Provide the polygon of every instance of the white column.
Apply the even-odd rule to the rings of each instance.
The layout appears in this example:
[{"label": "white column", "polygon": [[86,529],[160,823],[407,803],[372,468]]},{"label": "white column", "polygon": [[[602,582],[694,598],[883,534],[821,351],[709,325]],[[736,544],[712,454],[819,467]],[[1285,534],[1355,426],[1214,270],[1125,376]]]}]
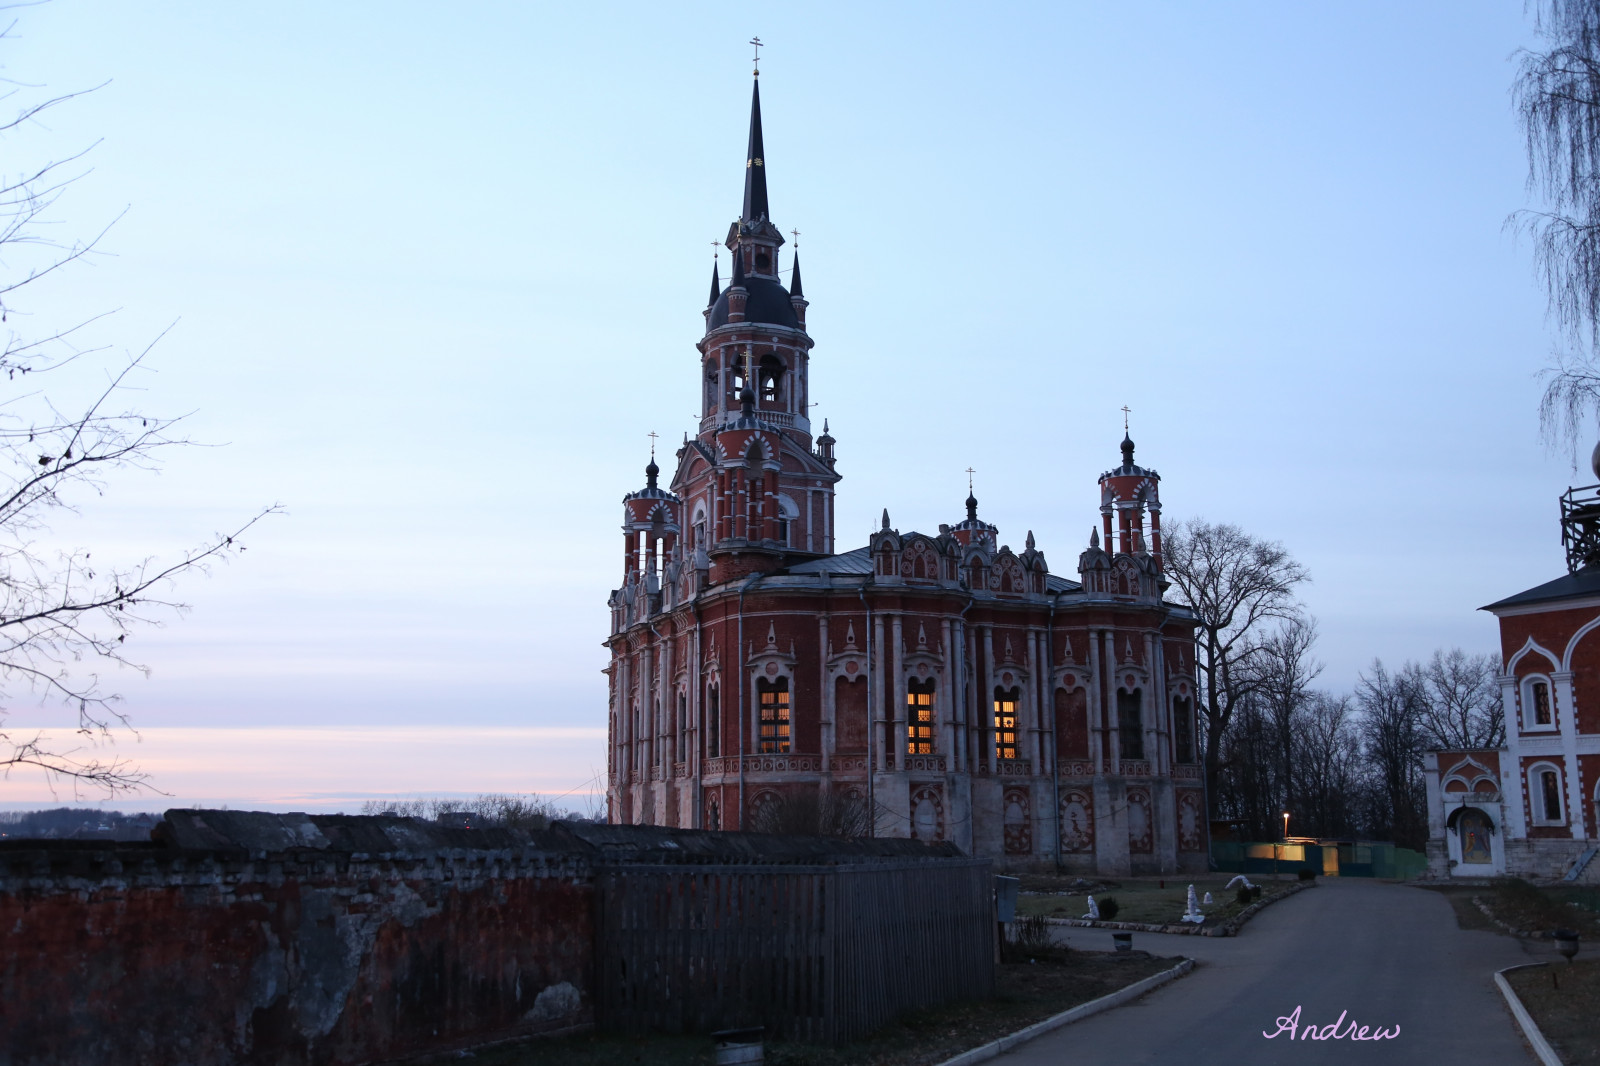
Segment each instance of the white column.
[{"label": "white column", "polygon": [[1565,778],[1567,790],[1567,810],[1570,835],[1575,839],[1585,839],[1584,826],[1584,802],[1580,778],[1577,745],[1576,707],[1572,686],[1573,673],[1569,671],[1553,671],[1550,676],[1556,688],[1557,710],[1561,736]]}]

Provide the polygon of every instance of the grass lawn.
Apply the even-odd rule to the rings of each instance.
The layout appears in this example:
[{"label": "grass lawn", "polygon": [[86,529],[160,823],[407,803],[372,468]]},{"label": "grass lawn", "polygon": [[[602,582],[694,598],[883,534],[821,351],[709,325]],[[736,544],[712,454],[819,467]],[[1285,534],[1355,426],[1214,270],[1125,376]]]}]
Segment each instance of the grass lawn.
[{"label": "grass lawn", "polygon": [[[1206,925],[1214,925],[1235,916],[1245,908],[1236,901],[1236,891],[1225,888],[1233,874],[1197,876],[1193,881],[1167,878],[1163,888],[1162,879],[1127,879],[1107,883],[1104,890],[1066,889],[1064,884],[1057,888],[1052,882],[1071,879],[1024,878],[1017,906],[1020,914],[1079,919],[1088,912],[1087,895],[1092,894],[1102,905],[1108,896],[1116,899],[1119,906],[1115,921],[1167,924],[1177,922],[1186,910],[1188,884],[1192,883],[1200,900],[1209,891],[1213,894],[1214,905],[1200,907],[1207,918]],[[1252,878],[1252,883],[1264,884],[1263,899],[1268,898],[1286,885],[1278,882],[1265,882]]]},{"label": "grass lawn", "polygon": [[[777,1043],[766,1046],[766,1062],[775,1066],[928,1066],[1172,967],[1178,960],[1153,958],[1141,952],[1121,955],[1048,948],[1031,962],[1021,961],[1001,965],[997,974],[997,994],[993,999],[953,1004],[908,1015],[865,1040],[841,1048]],[[635,1063],[665,1066],[700,1066],[713,1062],[712,1042],[705,1036],[592,1034],[555,1040],[536,1041],[478,1052],[468,1061],[483,1066],[628,1066]],[[457,1056],[439,1058],[438,1063],[461,1061]]]},{"label": "grass lawn", "polygon": [[1430,889],[1445,895],[1454,906],[1460,928],[1505,931],[1487,918],[1472,901],[1474,897],[1481,899],[1499,919],[1515,929],[1538,933],[1560,928],[1575,929],[1586,942],[1600,939],[1600,890],[1593,886],[1537,886],[1517,878],[1502,878],[1493,880],[1488,887],[1453,886]]},{"label": "grass lawn", "polygon": [[1507,975],[1508,980],[1565,1066],[1600,1066],[1600,1029],[1594,1021],[1600,1014],[1600,962],[1588,960],[1571,963],[1555,962],[1546,967],[1523,970]]}]

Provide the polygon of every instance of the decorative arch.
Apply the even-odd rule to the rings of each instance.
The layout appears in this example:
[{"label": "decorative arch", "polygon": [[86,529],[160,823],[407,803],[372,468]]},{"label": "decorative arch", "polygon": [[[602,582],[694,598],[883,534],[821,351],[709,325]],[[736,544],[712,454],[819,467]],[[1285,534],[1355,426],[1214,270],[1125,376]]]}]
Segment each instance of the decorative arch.
[{"label": "decorative arch", "polygon": [[1131,789],[1127,794],[1128,830],[1128,844],[1130,852],[1144,854],[1153,852],[1153,815],[1149,793],[1141,789]]},{"label": "decorative arch", "polygon": [[1560,661],[1556,655],[1548,649],[1537,643],[1530,635],[1520,650],[1514,654],[1508,662],[1506,668],[1506,674],[1515,674],[1517,665],[1524,657],[1531,653],[1536,653],[1543,656],[1548,661],[1551,669],[1561,669]]},{"label": "decorative arch", "polygon": [[1032,830],[1029,795],[1026,789],[1014,788],[1005,790],[1003,804],[1004,852],[1009,855],[1030,855],[1033,850]]},{"label": "decorative arch", "polygon": [[1060,844],[1064,852],[1079,853],[1092,851],[1094,847],[1095,824],[1092,793],[1085,789],[1068,788],[1061,793],[1059,825]]},{"label": "decorative arch", "polygon": [[944,839],[945,821],[942,799],[939,789],[933,786],[924,786],[914,790],[911,797],[910,812],[910,828],[912,840],[935,841]]},{"label": "decorative arch", "polygon": [[1597,616],[1578,629],[1567,642],[1561,660],[1560,669],[1567,672],[1572,670],[1572,658],[1578,644],[1589,633],[1600,626],[1600,616]]}]

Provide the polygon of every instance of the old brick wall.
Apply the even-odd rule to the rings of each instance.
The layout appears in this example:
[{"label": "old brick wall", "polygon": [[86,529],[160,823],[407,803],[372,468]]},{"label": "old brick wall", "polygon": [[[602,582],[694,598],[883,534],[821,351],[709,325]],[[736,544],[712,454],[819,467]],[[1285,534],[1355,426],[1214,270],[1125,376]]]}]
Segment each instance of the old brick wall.
[{"label": "old brick wall", "polygon": [[335,1064],[375,1062],[592,1022],[594,882],[587,858],[526,833],[437,829],[402,820],[210,812],[170,812],[163,845],[0,847],[0,1066],[75,1064]]}]

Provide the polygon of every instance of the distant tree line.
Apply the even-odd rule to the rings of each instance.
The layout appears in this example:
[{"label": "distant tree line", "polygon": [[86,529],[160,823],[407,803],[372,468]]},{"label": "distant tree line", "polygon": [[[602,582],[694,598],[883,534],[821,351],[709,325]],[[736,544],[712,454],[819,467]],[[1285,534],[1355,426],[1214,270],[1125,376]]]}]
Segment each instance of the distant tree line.
[{"label": "distant tree line", "polygon": [[1353,692],[1333,693],[1314,686],[1323,666],[1315,658],[1316,625],[1294,593],[1310,576],[1282,546],[1251,537],[1235,526],[1197,521],[1177,525],[1167,536],[1164,558],[1172,598],[1190,605],[1198,617],[1197,660],[1205,775],[1212,820],[1234,821],[1240,839],[1275,840],[1284,835],[1284,812],[1289,812],[1289,835],[1382,840],[1420,850],[1427,839],[1427,816],[1422,774],[1424,752],[1446,748],[1493,748],[1504,741],[1504,714],[1496,682],[1497,656],[1454,649],[1436,651],[1426,662],[1407,662],[1393,671],[1377,658],[1360,674]]},{"label": "distant tree line", "polygon": [[36,810],[0,812],[0,839],[88,839],[111,840],[148,840],[150,831],[161,816],[151,813],[128,814],[120,811],[66,807]]},{"label": "distant tree line", "polygon": [[593,800],[584,811],[563,808],[555,801],[532,795],[510,794],[482,794],[471,798],[428,798],[369,800],[362,804],[359,813],[363,815],[392,815],[473,828],[506,827],[510,828],[545,829],[553,821],[605,821],[603,809]]}]

